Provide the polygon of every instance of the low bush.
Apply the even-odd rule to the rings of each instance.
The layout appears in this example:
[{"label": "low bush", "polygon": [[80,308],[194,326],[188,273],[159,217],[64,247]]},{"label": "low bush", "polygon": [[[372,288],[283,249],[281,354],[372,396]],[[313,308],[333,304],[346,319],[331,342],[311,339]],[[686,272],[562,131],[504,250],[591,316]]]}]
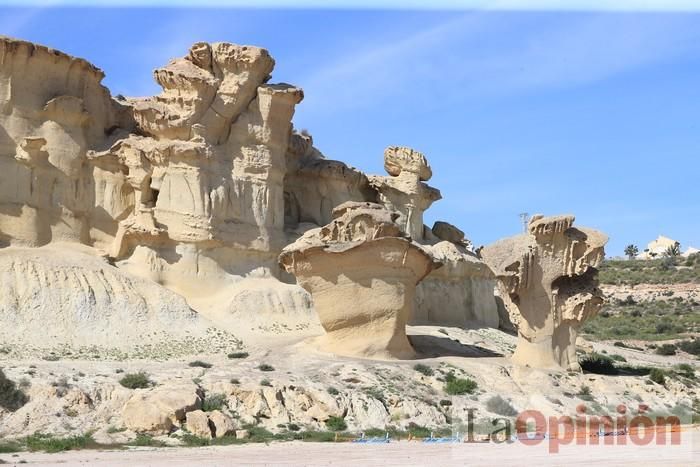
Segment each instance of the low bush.
[{"label": "low bush", "polygon": [[678,347],[683,351],[696,356],[700,356],[700,339],[696,338],[695,339],[683,341],[678,344]]},{"label": "low bush", "polygon": [[241,359],[246,358],[250,355],[249,354],[248,352],[241,351],[237,352],[233,352],[228,354],[228,358],[231,359]]},{"label": "low bush", "polygon": [[329,387],[327,390],[327,392],[331,395],[338,395],[339,393],[338,389],[337,389],[334,387]]},{"label": "low bush", "polygon": [[654,368],[650,370],[649,375],[649,379],[655,383],[662,385],[666,384],[665,383],[665,372],[662,370],[658,368]]},{"label": "low bush", "polygon": [[212,367],[213,365],[207,362],[205,362],[200,360],[196,360],[191,362],[188,364],[190,367],[196,367],[208,369]]},{"label": "low bush", "polygon": [[138,433],[133,441],[129,443],[129,445],[141,447],[147,447],[145,446],[156,447],[162,447],[166,445],[162,441],[154,440],[152,436],[145,434]]},{"label": "low bush", "polygon": [[153,385],[153,383],[145,372],[135,373],[127,374],[118,381],[124,387],[131,389],[147,388]]},{"label": "low bush", "polygon": [[92,446],[96,447],[97,444],[89,434],[84,435],[59,438],[40,433],[36,433],[24,439],[24,441],[29,451],[42,451],[52,453],[77,449],[84,449]]},{"label": "low bush", "polygon": [[676,345],[668,343],[658,346],[655,352],[656,354],[666,356],[671,356],[676,355]]},{"label": "low bush", "polygon": [[10,441],[6,442],[4,441],[0,441],[0,454],[20,452],[22,449],[22,445],[14,441]]},{"label": "low bush", "polygon": [[431,433],[430,429],[424,426],[419,425],[411,421],[408,426],[408,432],[413,436],[419,438],[424,438],[429,437]]},{"label": "low bush", "polygon": [[687,378],[694,379],[695,377],[695,369],[692,365],[685,363],[675,365],[674,369],[676,373]]},{"label": "low bush", "polygon": [[506,416],[514,416],[518,414],[518,412],[507,400],[503,398],[499,395],[496,395],[487,400],[486,405],[487,409],[491,412],[501,415]]},{"label": "low bush", "polygon": [[589,386],[583,385],[580,389],[577,395],[580,399],[588,401],[592,401],[593,400],[593,396],[591,390]]},{"label": "low bush", "polygon": [[478,384],[474,380],[467,378],[458,378],[451,374],[448,374],[445,379],[446,383],[444,389],[445,392],[450,395],[460,395],[471,394],[478,388]]},{"label": "low bush", "polygon": [[426,376],[433,376],[434,374],[434,370],[430,367],[426,365],[422,364],[416,364],[413,368],[415,369],[414,370]]},{"label": "low bush", "polygon": [[259,371],[270,372],[275,370],[274,367],[268,364],[264,363],[263,363],[258,366]]},{"label": "low bush", "polygon": [[343,417],[331,416],[325,422],[326,427],[330,430],[335,431],[343,431],[347,429],[347,425]]},{"label": "low bush", "polygon": [[583,357],[579,362],[580,366],[585,372],[608,375],[617,374],[618,370],[615,366],[614,361],[611,357],[595,352],[593,352]]},{"label": "low bush", "polygon": [[211,412],[217,410],[221,410],[227,406],[227,399],[226,395],[218,393],[214,393],[216,394],[206,395],[202,403],[202,410],[205,412]]}]

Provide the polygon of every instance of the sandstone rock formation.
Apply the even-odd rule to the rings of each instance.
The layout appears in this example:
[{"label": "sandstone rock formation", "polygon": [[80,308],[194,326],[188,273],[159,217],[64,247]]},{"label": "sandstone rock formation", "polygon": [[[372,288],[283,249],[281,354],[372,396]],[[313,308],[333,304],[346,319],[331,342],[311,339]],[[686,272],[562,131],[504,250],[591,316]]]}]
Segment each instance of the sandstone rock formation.
[{"label": "sandstone rock formation", "polygon": [[[199,336],[213,325],[231,332],[320,332],[310,295],[276,264],[280,251],[307,231],[333,222],[333,209],[347,201],[379,203],[398,214],[399,229],[449,266],[419,286],[412,322],[461,325],[472,322],[489,327],[498,323],[492,294],[485,293],[494,281],[458,229],[438,222],[433,231],[423,225],[423,213],[441,194],[425,183],[433,173],[424,155],[407,147],[388,147],[383,158],[388,176],[369,176],[343,163],[325,158],[307,132],[295,132],[291,123],[295,107],[303,98],[302,90],[288,84],[270,84],[274,61],[265,49],[224,43],[195,43],[186,54],[153,72],[163,92],[149,98],[113,98],[101,82],[104,73],[88,62],[39,45],[0,36],[0,245],[4,267],[10,287],[0,292],[0,329],[20,323],[28,341],[43,333],[42,319],[23,314],[39,313],[55,324],[51,344],[110,346],[142,339],[146,342],[176,337],[183,331]],[[46,257],[34,271],[14,260],[30,254]],[[67,252],[57,259],[56,249],[32,253],[21,249],[58,245]],[[52,318],[49,301],[59,302],[63,309]],[[62,245],[80,246],[80,254],[73,254]],[[90,332],[82,331],[83,316],[88,317]],[[34,308],[19,305],[28,296]],[[16,285],[21,277],[28,287]],[[37,277],[47,281],[39,287]]]},{"label": "sandstone rock formation", "polygon": [[397,211],[400,215],[397,221],[404,231],[414,240],[421,241],[424,235],[423,212],[428,209],[433,202],[442,198],[440,192],[424,183],[432,177],[432,171],[424,155],[410,148],[404,147],[390,147],[385,150],[384,157],[384,167],[390,177],[378,176],[370,176],[370,183],[378,190],[380,202],[389,209]]},{"label": "sandstone rock formation", "polygon": [[548,217],[537,215],[532,218],[528,227],[528,233],[502,240],[486,247],[482,251],[483,258],[496,273],[499,283],[500,295],[518,332],[519,340],[513,359],[518,364],[541,368],[561,368],[569,370],[580,370],[576,354],[576,341],[579,329],[583,322],[597,314],[603,304],[603,296],[597,285],[597,267],[604,258],[604,246],[608,239],[603,233],[590,229],[573,227],[574,217],[569,215]]},{"label": "sandstone rock formation", "polygon": [[144,390],[140,389],[136,390],[134,395],[127,401],[122,410],[122,416],[126,427],[134,432],[157,434],[168,434],[174,427],[178,427],[189,420],[188,413],[198,410],[202,403],[202,394],[198,387],[191,383],[181,383],[183,384]]},{"label": "sandstone rock formation", "polygon": [[430,255],[416,243],[403,236],[401,228],[396,222],[399,214],[372,203],[346,202],[333,210],[334,220],[323,228],[311,230],[294,243],[283,250],[279,260],[287,271],[295,274],[301,286],[312,294],[316,311],[327,334],[321,337],[319,344],[322,349],[344,355],[386,358],[409,358],[414,354],[405,332],[405,326],[413,308],[416,284],[440,264],[433,261]]}]

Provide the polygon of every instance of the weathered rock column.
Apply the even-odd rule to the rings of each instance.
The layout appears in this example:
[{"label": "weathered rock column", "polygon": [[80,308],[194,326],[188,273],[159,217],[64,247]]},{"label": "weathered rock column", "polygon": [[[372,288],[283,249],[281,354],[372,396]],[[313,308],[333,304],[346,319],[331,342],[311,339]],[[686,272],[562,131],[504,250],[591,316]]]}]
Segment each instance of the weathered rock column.
[{"label": "weathered rock column", "polygon": [[438,265],[419,245],[404,237],[396,221],[398,214],[373,203],[347,202],[333,210],[334,221],[324,227],[312,230],[284,249],[279,259],[282,266],[297,277],[299,284],[311,293],[321,323],[327,333],[316,341],[321,350],[343,355],[378,358],[411,358],[415,353],[405,333],[405,326],[414,305],[416,284]]},{"label": "weathered rock column", "polygon": [[415,241],[421,241],[424,236],[423,214],[433,203],[441,198],[440,191],[423,183],[432,177],[432,171],[424,155],[410,148],[404,147],[390,146],[384,152],[384,168],[390,176],[369,176],[370,183],[378,192],[381,204],[390,209],[397,211],[400,215],[397,221],[404,231]]},{"label": "weathered rock column", "polygon": [[498,288],[512,322],[518,329],[519,341],[512,359],[518,364],[541,368],[560,368],[571,370],[580,370],[576,355],[576,342],[578,330],[585,321],[598,313],[604,302],[602,293],[597,286],[597,267],[604,258],[604,246],[607,242],[607,236],[596,230],[572,227],[574,216],[562,216],[544,217],[538,214],[530,222],[527,233],[499,241],[482,249],[482,257],[495,273],[499,281]]}]

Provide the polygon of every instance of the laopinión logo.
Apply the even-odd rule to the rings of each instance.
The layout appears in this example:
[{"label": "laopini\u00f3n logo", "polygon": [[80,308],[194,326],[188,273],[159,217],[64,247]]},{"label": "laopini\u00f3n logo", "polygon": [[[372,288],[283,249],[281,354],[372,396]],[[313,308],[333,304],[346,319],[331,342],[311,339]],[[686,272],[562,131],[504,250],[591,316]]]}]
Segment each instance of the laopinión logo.
[{"label": "laopini\u00f3n logo", "polygon": [[557,453],[562,445],[634,445],[641,446],[653,444],[662,445],[681,445],[682,428],[681,415],[651,413],[647,405],[641,404],[635,409],[631,410],[624,404],[618,405],[613,414],[596,415],[588,413],[588,408],[584,403],[576,406],[576,414],[572,416],[548,416],[537,410],[526,410],[520,413],[514,418],[495,418],[489,421],[493,428],[485,431],[482,423],[478,431],[475,419],[476,408],[467,408],[467,419],[465,435],[455,435],[452,439],[466,442],[521,443],[528,446],[536,446],[546,442],[550,453]]}]

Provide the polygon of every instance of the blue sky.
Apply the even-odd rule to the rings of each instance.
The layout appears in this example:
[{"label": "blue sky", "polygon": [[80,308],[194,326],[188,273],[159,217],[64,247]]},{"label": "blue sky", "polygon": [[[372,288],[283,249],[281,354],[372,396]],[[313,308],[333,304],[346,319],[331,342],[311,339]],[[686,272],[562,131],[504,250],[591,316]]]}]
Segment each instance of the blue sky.
[{"label": "blue sky", "polygon": [[430,10],[277,9],[41,8],[24,9],[0,7],[0,33],[41,43],[90,60],[106,72],[105,84],[115,93],[133,96],[158,93],[150,72],[173,57],[182,56],[193,41],[227,41],[266,47],[277,61],[272,81],[293,83],[303,88],[306,96],[294,118],[296,128],[307,128],[325,156],[346,162],[369,173],[382,173],[382,150],[389,145],[408,145],[426,153],[435,174],[430,184],[442,190],[443,198],[426,213],[426,223],[444,219],[459,226],[477,246],[521,231],[518,213],[576,214],[578,224],[598,228],[611,236],[607,254],[619,256],[627,243],[645,244],[661,233],[676,239],[684,246],[700,246],[700,14],[651,12]]}]

